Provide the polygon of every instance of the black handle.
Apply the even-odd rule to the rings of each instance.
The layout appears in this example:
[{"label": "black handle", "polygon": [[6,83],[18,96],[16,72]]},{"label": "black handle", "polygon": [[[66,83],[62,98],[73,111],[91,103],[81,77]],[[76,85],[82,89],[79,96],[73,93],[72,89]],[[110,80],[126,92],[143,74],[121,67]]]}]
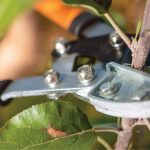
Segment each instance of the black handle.
[{"label": "black handle", "polygon": [[[1,95],[8,86],[12,81],[10,80],[2,80],[4,81],[0,81],[0,97]],[[2,102],[0,98],[0,105],[3,105],[1,106],[6,105],[11,101],[9,100],[6,102]]]}]

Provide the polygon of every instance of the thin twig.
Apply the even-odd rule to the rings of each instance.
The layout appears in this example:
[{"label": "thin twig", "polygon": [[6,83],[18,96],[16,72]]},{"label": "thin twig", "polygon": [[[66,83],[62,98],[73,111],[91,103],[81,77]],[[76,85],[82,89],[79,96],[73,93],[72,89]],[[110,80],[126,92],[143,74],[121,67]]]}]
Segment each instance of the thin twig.
[{"label": "thin twig", "polygon": [[143,119],[144,122],[147,127],[148,127],[148,128],[150,132],[150,121],[149,123],[148,119]]},{"label": "thin twig", "polygon": [[126,34],[122,31],[114,20],[109,13],[105,13],[104,15],[108,20],[116,31],[126,44],[130,49],[131,47],[131,41]]},{"label": "thin twig", "polygon": [[97,141],[103,145],[107,150],[113,150],[109,144],[107,143],[109,142],[107,142],[102,138],[98,136],[97,139]]},{"label": "thin twig", "polygon": [[99,129],[95,129],[95,133],[105,132],[116,133],[114,134],[119,134],[119,131],[116,129],[108,129],[103,128]]},{"label": "thin twig", "polygon": [[132,130],[137,126],[142,126],[140,125],[145,126],[145,124],[143,120],[144,119],[140,119],[132,125]]},{"label": "thin twig", "polygon": [[150,121],[149,123],[148,119],[144,118],[145,119],[139,119],[138,121],[133,124],[132,129],[136,127],[137,126],[147,126],[150,132]]}]

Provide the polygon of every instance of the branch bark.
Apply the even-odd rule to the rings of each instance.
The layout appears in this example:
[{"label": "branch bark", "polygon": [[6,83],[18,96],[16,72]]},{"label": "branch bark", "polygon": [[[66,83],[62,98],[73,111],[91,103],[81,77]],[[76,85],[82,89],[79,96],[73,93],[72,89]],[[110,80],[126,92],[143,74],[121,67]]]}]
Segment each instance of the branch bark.
[{"label": "branch bark", "polygon": [[133,67],[141,70],[145,64],[147,58],[149,53],[150,45],[150,0],[147,0],[146,7],[144,13],[144,15],[142,27],[140,34],[139,39],[137,43],[133,43],[131,47],[132,47],[133,51],[132,52],[132,65]]},{"label": "branch bark", "polygon": [[122,129],[119,133],[119,135],[118,135],[116,144],[115,149],[118,150],[127,150],[132,136],[132,127],[136,121],[135,119],[122,118]]},{"label": "branch bark", "polygon": [[[145,63],[149,53],[150,45],[150,0],[147,0],[146,9],[145,7],[143,23],[139,38],[138,42],[132,43],[131,47],[132,53],[132,67],[133,67],[140,70],[144,67]],[[130,140],[132,136],[132,129],[136,121],[135,119],[122,119],[122,130],[119,135],[116,144],[116,150],[127,150],[129,145]],[[148,123],[146,122],[148,125],[146,126],[150,127],[149,122]]]}]

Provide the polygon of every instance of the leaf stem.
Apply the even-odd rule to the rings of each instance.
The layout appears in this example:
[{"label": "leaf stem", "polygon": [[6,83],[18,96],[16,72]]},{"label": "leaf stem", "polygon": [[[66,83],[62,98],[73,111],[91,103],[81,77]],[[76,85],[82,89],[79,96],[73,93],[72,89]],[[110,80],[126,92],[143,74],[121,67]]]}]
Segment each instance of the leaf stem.
[{"label": "leaf stem", "polygon": [[116,31],[126,44],[130,49],[131,47],[131,41],[128,37],[119,27],[110,14],[108,12],[104,14],[104,15],[113,27]]},{"label": "leaf stem", "polygon": [[145,124],[149,130],[150,132],[150,121],[149,123],[148,119],[143,119],[143,120]]},{"label": "leaf stem", "polygon": [[112,129],[103,128],[99,129],[95,129],[95,133],[104,132],[108,132],[112,133],[119,134],[119,131],[116,129]]},{"label": "leaf stem", "polygon": [[97,137],[97,141],[103,145],[107,150],[112,150],[111,146],[102,138],[99,136]]}]

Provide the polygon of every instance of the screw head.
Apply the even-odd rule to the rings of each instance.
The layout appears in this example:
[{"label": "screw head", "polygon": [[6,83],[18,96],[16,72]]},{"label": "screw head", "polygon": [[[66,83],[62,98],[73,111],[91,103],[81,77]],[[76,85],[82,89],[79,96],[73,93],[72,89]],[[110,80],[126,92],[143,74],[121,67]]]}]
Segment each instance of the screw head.
[{"label": "screw head", "polygon": [[119,36],[117,32],[114,32],[110,34],[109,37],[109,43],[115,48],[120,48],[124,43],[120,36]]},{"label": "screw head", "polygon": [[78,72],[77,73],[78,79],[81,83],[86,84],[84,83],[89,83],[94,77],[94,70],[92,66],[88,65],[83,65],[85,66],[80,66],[82,67],[78,68]]},{"label": "screw head", "polygon": [[45,79],[44,77],[44,83],[49,86],[49,87],[54,88],[59,81],[59,73],[52,69],[48,70],[44,75]]},{"label": "screw head", "polygon": [[64,55],[66,52],[67,51],[65,43],[66,45],[67,41],[67,40],[62,37],[58,38],[55,42],[55,45],[54,45],[56,52],[60,55]]},{"label": "screw head", "polygon": [[101,95],[105,95],[106,96],[110,95],[114,93],[116,89],[115,84],[114,84],[110,82],[105,82],[107,83],[103,83],[99,88],[99,94]]}]

